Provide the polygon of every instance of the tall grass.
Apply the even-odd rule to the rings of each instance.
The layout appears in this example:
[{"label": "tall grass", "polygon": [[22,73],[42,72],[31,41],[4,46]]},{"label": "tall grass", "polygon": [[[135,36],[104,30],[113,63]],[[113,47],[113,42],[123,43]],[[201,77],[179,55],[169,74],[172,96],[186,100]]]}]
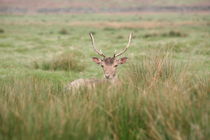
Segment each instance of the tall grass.
[{"label": "tall grass", "polygon": [[129,139],[162,140],[175,139],[204,140],[210,138],[209,128],[210,110],[209,108],[210,76],[200,77],[192,72],[186,67],[173,62],[168,56],[146,58],[138,64],[132,64],[128,69],[127,75],[121,78],[119,82],[115,85],[103,84],[99,85],[96,89],[82,89],[73,94],[69,91],[63,90],[63,83],[54,83],[51,81],[41,80],[33,76],[22,79],[13,78],[5,80],[1,80],[0,89],[0,139],[6,139],[10,140],[17,139],[38,139],[42,140],[51,139],[115,139],[127,140]]},{"label": "tall grass", "polygon": [[46,70],[63,70],[67,71],[71,70],[73,71],[77,71],[79,72],[84,70],[85,69],[85,65],[82,63],[81,62],[80,55],[82,55],[77,53],[79,52],[70,52],[72,53],[66,52],[68,53],[63,53],[50,60],[39,63],[38,62],[34,62],[34,68]]}]

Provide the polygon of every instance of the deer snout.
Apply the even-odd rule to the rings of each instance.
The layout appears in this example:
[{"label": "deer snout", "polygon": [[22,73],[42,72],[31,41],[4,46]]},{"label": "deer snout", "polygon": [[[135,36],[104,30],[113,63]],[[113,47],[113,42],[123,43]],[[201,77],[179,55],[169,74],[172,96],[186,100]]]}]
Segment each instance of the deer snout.
[{"label": "deer snout", "polygon": [[110,78],[110,75],[109,74],[105,74],[105,78],[108,79]]}]

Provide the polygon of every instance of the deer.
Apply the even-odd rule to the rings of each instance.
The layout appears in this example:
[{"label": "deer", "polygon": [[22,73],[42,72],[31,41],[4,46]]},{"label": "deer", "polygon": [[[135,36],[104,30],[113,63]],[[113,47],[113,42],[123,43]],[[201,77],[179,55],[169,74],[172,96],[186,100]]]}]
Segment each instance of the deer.
[{"label": "deer", "polygon": [[123,57],[118,59],[118,57],[125,53],[130,46],[132,38],[132,33],[130,33],[127,45],[126,46],[123,50],[118,53],[116,53],[116,49],[113,56],[111,57],[107,57],[102,51],[97,49],[95,45],[95,41],[92,33],[89,33],[89,34],[92,44],[93,49],[101,58],[96,57],[92,57],[92,61],[101,66],[103,70],[104,74],[104,78],[102,79],[90,78],[92,79],[78,79],[71,82],[67,85],[67,87],[68,89],[75,88],[73,89],[86,86],[89,87],[93,87],[98,83],[107,82],[107,81],[112,83],[115,84],[118,79],[117,72],[117,67],[122,64],[126,63],[128,59],[127,57]]}]

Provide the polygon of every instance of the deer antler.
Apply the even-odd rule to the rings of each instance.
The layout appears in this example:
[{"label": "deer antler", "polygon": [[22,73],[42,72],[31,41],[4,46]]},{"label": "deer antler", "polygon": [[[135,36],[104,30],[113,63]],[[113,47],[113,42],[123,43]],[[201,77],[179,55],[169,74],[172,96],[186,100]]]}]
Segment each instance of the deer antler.
[{"label": "deer antler", "polygon": [[93,48],[95,52],[101,56],[105,57],[105,56],[101,50],[99,51],[95,46],[94,38],[92,34],[93,33],[89,33],[92,43]]},{"label": "deer antler", "polygon": [[125,52],[126,52],[130,45],[132,38],[132,33],[130,33],[129,38],[128,44],[127,45],[124,50],[117,54],[114,54],[114,57],[117,57],[121,55]]}]

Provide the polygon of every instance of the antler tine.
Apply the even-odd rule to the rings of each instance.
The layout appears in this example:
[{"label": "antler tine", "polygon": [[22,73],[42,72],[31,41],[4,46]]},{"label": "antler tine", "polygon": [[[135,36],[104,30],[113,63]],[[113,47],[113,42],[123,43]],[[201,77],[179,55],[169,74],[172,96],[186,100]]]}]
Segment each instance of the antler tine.
[{"label": "antler tine", "polygon": [[99,51],[95,46],[94,38],[92,34],[93,33],[89,33],[92,43],[93,48],[95,52],[101,56],[105,57],[105,56],[101,50]]},{"label": "antler tine", "polygon": [[129,38],[128,44],[127,45],[124,50],[117,54],[114,54],[114,58],[115,57],[122,55],[125,51],[126,52],[130,45],[132,39],[132,35],[134,34],[130,33]]}]

